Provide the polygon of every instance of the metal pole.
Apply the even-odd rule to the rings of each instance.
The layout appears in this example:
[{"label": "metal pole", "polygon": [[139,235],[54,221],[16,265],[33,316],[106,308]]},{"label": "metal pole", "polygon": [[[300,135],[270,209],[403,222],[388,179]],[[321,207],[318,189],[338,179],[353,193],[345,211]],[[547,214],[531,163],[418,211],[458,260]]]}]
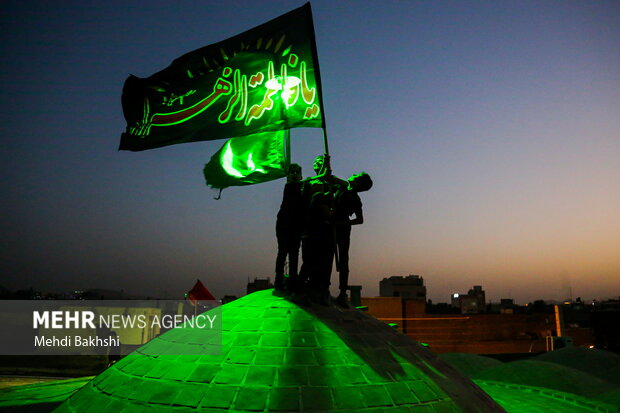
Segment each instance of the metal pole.
[{"label": "metal pole", "polygon": [[290,129],[286,130],[285,141],[285,163],[287,167],[287,174],[288,172],[288,167],[290,167],[291,161],[291,157],[290,136]]},{"label": "metal pole", "polygon": [[326,156],[329,157],[329,151],[327,135],[326,128],[324,127],[321,129],[323,130],[324,144],[324,151]]}]

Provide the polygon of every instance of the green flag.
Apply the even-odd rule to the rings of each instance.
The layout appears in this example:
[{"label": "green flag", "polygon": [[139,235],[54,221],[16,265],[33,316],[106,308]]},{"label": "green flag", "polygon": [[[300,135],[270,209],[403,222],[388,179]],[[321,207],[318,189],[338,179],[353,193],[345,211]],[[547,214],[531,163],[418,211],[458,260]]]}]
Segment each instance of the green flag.
[{"label": "green flag", "polygon": [[320,79],[310,4],[301,7],[266,23],[228,39],[188,53],[174,60],[170,66],[147,78],[129,77],[124,84],[122,99],[123,111],[128,126],[122,135],[119,149],[137,151],[181,143],[237,137],[298,127],[324,127]]},{"label": "green flag", "polygon": [[207,183],[212,188],[221,189],[231,186],[242,186],[271,181],[286,176],[288,161],[286,154],[286,143],[289,134],[289,130],[282,131],[266,132],[244,137],[230,138],[211,158],[209,163],[205,165],[203,172]]}]

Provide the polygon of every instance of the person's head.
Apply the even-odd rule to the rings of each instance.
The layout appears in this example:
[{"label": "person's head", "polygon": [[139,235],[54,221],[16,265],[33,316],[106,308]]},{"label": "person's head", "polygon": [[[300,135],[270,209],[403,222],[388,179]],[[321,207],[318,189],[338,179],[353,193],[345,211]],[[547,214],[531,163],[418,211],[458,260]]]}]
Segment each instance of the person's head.
[{"label": "person's head", "polygon": [[288,169],[287,176],[287,182],[296,182],[301,180],[302,178],[302,170],[301,166],[295,163],[291,163]]},{"label": "person's head", "polygon": [[350,188],[358,192],[362,192],[367,191],[372,188],[373,182],[369,174],[365,172],[362,172],[357,174],[352,175],[348,180]]},{"label": "person's head", "polygon": [[319,174],[321,171],[323,167],[324,163],[324,155],[320,155],[316,157],[313,164],[313,168],[316,174]]}]

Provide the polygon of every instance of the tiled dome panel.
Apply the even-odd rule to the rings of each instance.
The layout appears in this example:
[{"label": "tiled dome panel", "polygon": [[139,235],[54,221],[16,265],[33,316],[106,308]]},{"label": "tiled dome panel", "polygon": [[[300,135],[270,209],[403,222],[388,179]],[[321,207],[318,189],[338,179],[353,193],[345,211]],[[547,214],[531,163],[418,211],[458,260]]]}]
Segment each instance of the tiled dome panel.
[{"label": "tiled dome panel", "polygon": [[98,376],[59,407],[60,412],[106,411],[113,412],[160,411],[269,412],[327,411],[346,412],[502,412],[501,408],[475,385],[441,361],[425,348],[381,322],[359,311],[319,306],[300,306],[283,298],[274,296],[270,290],[257,292],[222,306],[222,355],[200,354],[206,335],[201,329],[174,329],[151,341],[147,346],[151,348],[178,349],[181,354],[190,350],[196,355],[150,356],[137,351],[127,356]]}]

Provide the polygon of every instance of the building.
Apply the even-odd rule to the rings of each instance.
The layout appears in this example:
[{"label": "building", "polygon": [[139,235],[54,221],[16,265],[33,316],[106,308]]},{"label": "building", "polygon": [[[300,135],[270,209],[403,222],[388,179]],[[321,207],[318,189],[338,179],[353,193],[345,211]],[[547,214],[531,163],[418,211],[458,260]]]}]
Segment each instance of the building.
[{"label": "building", "polygon": [[224,304],[226,304],[230,302],[234,301],[239,298],[238,297],[234,295],[226,295],[221,299],[221,303]]},{"label": "building", "polygon": [[500,313],[503,314],[514,314],[515,305],[513,299],[506,299],[502,298],[501,300],[500,298]]},{"label": "building", "polygon": [[392,276],[388,278],[384,278],[380,283],[380,297],[391,297],[414,298],[421,299],[426,301],[426,289],[423,278],[418,275],[410,275],[405,277],[401,276]]},{"label": "building", "polygon": [[456,293],[452,294],[451,301],[453,307],[459,308],[462,314],[475,314],[484,313],[486,308],[485,292],[481,286],[473,286],[473,288],[469,290],[467,294],[462,294]]},{"label": "building", "polygon": [[263,279],[255,278],[253,282],[248,281],[246,292],[248,294],[250,294],[254,292],[273,288],[273,284],[271,283],[270,278]]},{"label": "building", "polygon": [[[409,337],[426,344],[436,353],[511,354],[524,354],[540,353],[569,345],[589,347],[593,345],[597,337],[593,335],[593,329],[584,323],[575,324],[576,317],[571,314],[571,323],[564,324],[561,306],[546,307],[542,301],[542,311],[520,312],[512,299],[502,299],[500,303],[488,307],[496,307],[496,311],[486,311],[485,293],[481,286],[474,286],[465,294],[452,294],[452,305],[445,303],[433,306],[420,298],[404,298],[402,286],[408,281],[418,287],[424,286],[420,276],[385,278],[380,285],[381,297],[362,297],[362,303],[369,314],[390,325]],[[613,349],[617,348],[617,322],[612,323],[610,318],[605,318],[602,323],[615,329],[599,339],[598,346]],[[440,308],[448,311],[437,311]],[[535,311],[539,306],[531,308]]]},{"label": "building", "polygon": [[398,325],[399,332],[407,331],[407,318],[421,316],[425,315],[426,299],[426,289],[423,278],[418,275],[410,275],[405,277],[401,276],[391,276],[380,281],[380,297],[362,297],[362,305],[368,307],[368,312],[381,320],[389,323]]}]

